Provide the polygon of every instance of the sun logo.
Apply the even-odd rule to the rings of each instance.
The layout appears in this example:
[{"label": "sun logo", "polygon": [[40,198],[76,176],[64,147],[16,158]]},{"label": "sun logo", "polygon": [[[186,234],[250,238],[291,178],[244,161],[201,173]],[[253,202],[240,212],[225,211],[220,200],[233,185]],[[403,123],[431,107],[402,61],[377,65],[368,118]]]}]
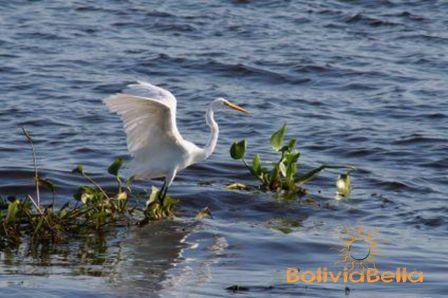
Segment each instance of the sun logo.
[{"label": "sun logo", "polygon": [[343,244],[343,249],[338,250],[341,256],[340,260],[335,264],[344,264],[344,270],[350,271],[359,270],[364,271],[371,268],[376,269],[375,260],[375,256],[379,255],[377,247],[378,243],[378,231],[375,227],[371,230],[365,230],[360,225],[352,230],[349,226],[345,226],[340,236],[339,237]]}]

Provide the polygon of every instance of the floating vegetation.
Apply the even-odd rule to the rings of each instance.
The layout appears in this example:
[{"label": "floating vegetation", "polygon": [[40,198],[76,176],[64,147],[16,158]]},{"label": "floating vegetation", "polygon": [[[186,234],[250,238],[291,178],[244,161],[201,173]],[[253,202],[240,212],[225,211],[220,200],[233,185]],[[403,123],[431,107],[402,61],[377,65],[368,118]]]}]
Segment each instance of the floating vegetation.
[{"label": "floating vegetation", "polygon": [[281,218],[273,219],[268,222],[268,226],[273,229],[281,232],[285,234],[289,234],[293,232],[295,232],[299,230],[303,227],[303,223],[304,219],[299,219],[284,217],[286,218]]},{"label": "floating vegetation", "polygon": [[[116,186],[112,190],[104,188],[91,177],[80,164],[71,172],[84,178],[87,183],[78,188],[71,199],[58,208],[54,201],[56,187],[53,182],[39,175],[35,147],[31,136],[27,130],[23,129],[23,133],[26,139],[31,146],[33,159],[35,194],[28,194],[22,198],[16,197],[0,198],[0,250],[17,247],[24,242],[28,242],[32,249],[40,245],[48,245],[67,242],[72,238],[80,238],[95,234],[100,234],[115,227],[142,226],[152,221],[175,217],[174,208],[178,201],[168,196],[163,200],[159,200],[159,189],[152,187],[151,192],[144,195],[142,201],[140,195],[132,192],[133,177],[126,179],[120,175],[120,170],[123,164],[123,158],[116,158],[106,171],[116,180]],[[301,153],[296,149],[296,140],[292,139],[285,144],[283,142],[287,127],[285,125],[271,136],[270,141],[273,150],[279,154],[279,160],[268,166],[266,162],[262,162],[259,154],[255,154],[250,165],[246,161],[247,141],[243,140],[232,144],[230,151],[232,158],[242,161],[253,176],[257,178],[260,183],[258,187],[249,186],[241,183],[233,183],[226,186],[227,189],[242,190],[248,191],[258,189],[277,192],[283,198],[291,198],[297,195],[305,194],[304,184],[313,178],[321,171],[328,168],[335,169],[346,168],[347,172],[339,176],[337,182],[338,194],[344,197],[348,196],[351,190],[349,171],[353,168],[342,166],[323,165],[302,174],[298,173],[298,161]],[[197,212],[196,219],[211,218],[211,212],[207,207]],[[51,200],[45,199],[46,204],[42,204],[40,192],[41,187],[47,189],[51,194]],[[288,231],[292,227],[280,223],[279,230]]]},{"label": "floating vegetation", "polygon": [[241,190],[250,191],[252,188],[249,186],[242,183],[232,183],[227,185],[226,184],[225,188],[231,190]]},{"label": "floating vegetation", "polygon": [[207,207],[206,207],[202,209],[197,213],[195,218],[199,220],[203,219],[204,218],[213,218],[212,214],[209,208]]},{"label": "floating vegetation", "polygon": [[[292,139],[284,144],[284,138],[286,131],[286,123],[277,131],[273,133],[270,139],[270,143],[273,150],[280,155],[277,162],[272,162],[270,167],[266,166],[262,161],[259,154],[254,155],[250,164],[245,159],[247,148],[247,141],[243,140],[235,142],[231,145],[230,152],[231,157],[236,160],[241,160],[252,175],[260,181],[259,188],[262,190],[267,191],[282,192],[285,198],[294,195],[303,196],[307,191],[303,188],[304,184],[316,177],[318,173],[325,169],[347,169],[345,176],[349,182],[349,172],[354,169],[350,166],[322,165],[302,174],[298,173],[298,162],[300,155],[300,151],[296,149],[296,139]],[[240,183],[234,183],[226,187],[229,189],[247,189],[248,187]]]},{"label": "floating vegetation", "polygon": [[345,198],[349,196],[351,192],[352,188],[351,187],[351,182],[349,173],[340,174],[336,182],[337,191],[337,195],[336,198],[339,199]]},{"label": "floating vegetation", "polygon": [[[87,235],[93,232],[101,232],[105,229],[114,226],[145,225],[151,221],[174,217],[173,209],[177,201],[168,196],[161,203],[158,199],[160,191],[154,186],[144,205],[140,206],[135,200],[130,202],[132,178],[125,179],[118,174],[123,162],[122,158],[118,158],[108,167],[108,173],[114,176],[118,186],[112,191],[107,191],[103,188],[87,174],[82,166],[78,165],[72,172],[85,178],[88,184],[79,187],[72,199],[59,208],[55,207],[54,200],[55,187],[52,182],[39,176],[34,145],[29,132],[23,129],[26,140],[31,144],[33,154],[34,180],[36,191],[34,197],[29,194],[24,198],[10,197],[6,199],[0,198],[0,251],[5,248],[16,247],[26,240],[31,246],[35,245],[65,242],[72,237]],[[42,204],[40,196],[40,186],[52,191],[52,204],[46,205]]]}]

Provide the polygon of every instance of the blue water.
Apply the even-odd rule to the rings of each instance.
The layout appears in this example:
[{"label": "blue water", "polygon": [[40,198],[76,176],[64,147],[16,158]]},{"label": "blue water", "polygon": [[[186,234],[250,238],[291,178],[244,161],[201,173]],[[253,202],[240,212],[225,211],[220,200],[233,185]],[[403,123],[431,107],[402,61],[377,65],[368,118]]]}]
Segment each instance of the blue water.
[{"label": "blue water", "polygon": [[[57,184],[57,202],[64,202],[81,180],[70,173],[75,164],[81,163],[102,183],[113,184],[104,170],[115,156],[127,156],[124,134],[118,117],[108,113],[100,99],[121,90],[136,79],[146,80],[171,90],[178,98],[178,125],[183,136],[201,145],[206,144],[208,131],[204,117],[207,103],[218,96],[226,97],[250,110],[250,118],[226,112],[217,115],[221,131],[217,150],[211,158],[180,173],[169,192],[180,200],[183,217],[173,222],[159,223],[109,236],[108,248],[100,248],[94,243],[69,245],[44,257],[30,257],[25,251],[0,253],[0,295],[59,296],[135,295],[222,296],[234,295],[227,287],[238,284],[247,288],[237,296],[298,295],[316,297],[342,297],[346,295],[345,284],[285,284],[284,273],[287,267],[314,268],[333,265],[340,257],[335,250],[342,247],[339,235],[345,225],[378,229],[380,255],[376,257],[376,265],[381,271],[403,266],[424,272],[425,280],[422,284],[349,284],[349,296],[442,297],[447,295],[448,173],[448,57],[448,3],[444,1],[143,1],[84,1],[0,1],[0,194],[4,196],[33,192],[31,153],[20,132],[21,125],[30,130],[36,142],[41,172]],[[230,159],[227,149],[234,139],[248,138],[250,154],[260,152],[264,160],[273,159],[268,143],[269,135],[284,123],[288,123],[288,137],[296,137],[302,153],[301,161],[304,169],[323,163],[350,164],[358,169],[352,176],[353,191],[349,199],[335,201],[335,178],[339,172],[327,171],[309,186],[309,194],[316,203],[278,201],[272,194],[228,191],[223,186],[234,181],[254,183],[242,165]],[[189,218],[207,205],[215,217],[198,222]],[[290,234],[281,233],[277,228],[286,219],[295,223]],[[141,182],[137,186],[143,189],[160,182]]]}]

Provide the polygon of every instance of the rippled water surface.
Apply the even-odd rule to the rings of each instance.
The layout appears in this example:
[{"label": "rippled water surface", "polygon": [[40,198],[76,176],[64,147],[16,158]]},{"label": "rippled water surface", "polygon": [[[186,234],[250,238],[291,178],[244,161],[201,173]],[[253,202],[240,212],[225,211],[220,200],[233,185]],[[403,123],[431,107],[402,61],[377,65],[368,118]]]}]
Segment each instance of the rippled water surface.
[{"label": "rippled water surface", "polygon": [[[220,95],[232,99],[252,112],[250,118],[226,112],[217,115],[221,130],[217,151],[211,158],[180,173],[170,191],[182,201],[183,216],[177,220],[80,240],[46,253],[30,254],[25,250],[0,253],[0,295],[43,296],[154,295],[228,296],[234,294],[225,288],[239,284],[243,290],[239,296],[298,295],[320,297],[372,297],[377,295],[400,297],[441,297],[447,294],[448,170],[448,25],[446,1],[159,1],[0,1],[0,194],[4,196],[32,192],[32,167],[29,148],[19,131],[24,125],[34,134],[42,173],[57,183],[57,202],[62,204],[81,181],[69,172],[76,163],[82,163],[103,184],[113,183],[104,170],[115,156],[126,156],[125,136],[118,117],[108,113],[100,99],[121,90],[135,79],[147,80],[170,89],[178,98],[178,124],[184,137],[202,145],[208,140],[204,112],[209,101]],[[223,186],[236,180],[249,184],[253,182],[243,166],[228,157],[229,144],[235,139],[248,138],[250,151],[262,153],[264,159],[272,158],[268,144],[269,135],[284,122],[288,123],[288,136],[297,137],[304,169],[323,163],[351,164],[358,169],[352,176],[354,189],[349,200],[334,200],[336,172],[326,172],[309,185],[309,194],[316,201],[280,202],[268,193],[226,191]],[[342,284],[286,284],[283,276],[287,267],[310,268],[335,267],[342,244],[339,237],[344,225],[378,229],[378,254],[375,261],[380,270],[392,270],[400,266],[424,272],[425,282],[420,284],[349,284],[350,291]],[[215,218],[197,222],[189,218],[207,205]],[[137,184],[141,188],[149,187],[151,182]]]}]

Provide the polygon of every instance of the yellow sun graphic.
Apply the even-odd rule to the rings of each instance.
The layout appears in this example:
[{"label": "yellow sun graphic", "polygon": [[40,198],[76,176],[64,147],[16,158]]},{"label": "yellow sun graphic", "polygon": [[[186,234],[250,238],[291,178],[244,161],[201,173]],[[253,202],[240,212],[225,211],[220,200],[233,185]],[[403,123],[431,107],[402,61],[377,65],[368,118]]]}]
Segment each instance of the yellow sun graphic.
[{"label": "yellow sun graphic", "polygon": [[346,225],[339,237],[343,244],[343,248],[339,250],[341,257],[339,261],[335,264],[344,264],[344,270],[350,271],[359,270],[364,271],[370,268],[376,268],[375,261],[375,256],[380,255],[377,248],[378,242],[378,231],[375,227],[371,230],[366,230],[360,225],[355,228],[351,228]]}]

